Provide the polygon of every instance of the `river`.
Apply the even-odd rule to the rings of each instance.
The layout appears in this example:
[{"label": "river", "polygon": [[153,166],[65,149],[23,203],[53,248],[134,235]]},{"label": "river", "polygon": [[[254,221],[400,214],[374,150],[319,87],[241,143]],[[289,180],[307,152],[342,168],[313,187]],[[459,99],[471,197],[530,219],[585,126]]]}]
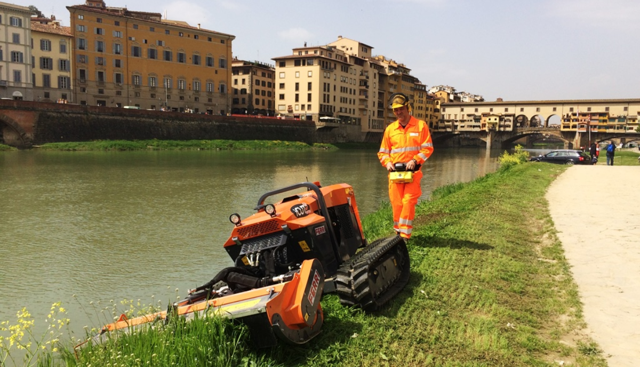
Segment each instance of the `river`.
[{"label": "river", "polygon": [[[270,190],[304,181],[319,181],[324,185],[343,182],[353,185],[361,214],[365,215],[376,210],[382,201],[388,201],[386,173],[379,163],[374,150],[304,151],[259,151],[55,152],[32,150],[0,153],[0,321],[9,320],[14,323],[16,312],[26,306],[36,320],[36,332],[41,327],[52,303],[61,301],[67,310],[71,329],[80,337],[84,326],[99,327],[107,320],[105,308],[124,299],[166,306],[168,302],[185,295],[187,289],[200,285],[213,277],[218,270],[233,263],[221,246],[233,228],[228,218],[234,211],[245,217],[251,214],[260,195]],[[496,170],[499,151],[472,149],[438,149],[423,169],[423,199],[427,199],[433,189],[446,184],[469,181]]]}]

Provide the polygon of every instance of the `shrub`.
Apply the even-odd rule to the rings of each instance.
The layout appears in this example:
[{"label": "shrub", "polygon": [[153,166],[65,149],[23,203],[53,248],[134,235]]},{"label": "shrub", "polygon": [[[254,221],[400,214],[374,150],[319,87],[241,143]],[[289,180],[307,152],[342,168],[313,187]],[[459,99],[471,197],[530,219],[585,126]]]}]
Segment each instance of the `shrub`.
[{"label": "shrub", "polygon": [[526,163],[529,159],[529,153],[523,150],[521,145],[516,145],[513,155],[505,151],[499,158],[500,170],[504,170],[515,165]]}]

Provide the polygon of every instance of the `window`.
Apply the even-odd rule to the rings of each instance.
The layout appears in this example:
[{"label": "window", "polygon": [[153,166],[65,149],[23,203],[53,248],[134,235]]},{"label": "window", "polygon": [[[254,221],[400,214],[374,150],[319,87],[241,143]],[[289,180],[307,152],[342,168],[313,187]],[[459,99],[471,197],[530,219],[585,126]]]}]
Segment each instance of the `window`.
[{"label": "window", "polygon": [[168,77],[164,77],[164,83],[163,81],[165,88],[170,89],[172,88],[172,79]]},{"label": "window", "polygon": [[96,29],[95,27],[95,34],[102,35],[104,35],[104,29],[102,28],[97,27]]},{"label": "window", "polygon": [[118,21],[114,21],[114,25],[116,26],[120,26],[120,22]]},{"label": "window", "polygon": [[67,50],[66,43],[60,43],[60,53],[65,54],[66,54]]},{"label": "window", "polygon": [[279,74],[279,78],[282,79],[286,78],[285,77],[285,73],[284,72],[280,72]]},{"label": "window", "polygon": [[295,91],[299,91],[299,84],[297,81],[295,84]]},{"label": "window", "polygon": [[97,81],[102,83],[105,82],[105,72],[103,71],[97,71],[96,76],[97,74]]},{"label": "window", "polygon": [[192,60],[193,64],[196,65],[200,65],[201,63],[201,59],[200,55],[193,55]]},{"label": "window", "polygon": [[133,76],[132,74],[132,84],[135,86],[141,86],[142,82],[141,81],[141,76],[139,75],[134,74]]},{"label": "window", "polygon": [[279,63],[279,67],[284,67],[286,66],[286,62],[284,61],[280,61]]},{"label": "window", "polygon": [[312,71],[308,71],[308,77],[312,77],[313,72]]},{"label": "window", "polygon": [[206,66],[211,67],[215,66],[214,65],[214,58],[210,56],[207,56],[206,59]]},{"label": "window", "polygon": [[219,83],[219,89],[220,93],[225,94],[227,90],[226,87],[226,85],[221,83],[220,85]]},{"label": "window", "polygon": [[169,50],[164,50],[163,53],[163,60],[166,61],[172,61],[172,52]]},{"label": "window", "polygon": [[42,39],[40,42],[40,49],[44,51],[50,51],[52,50],[51,45],[51,41],[49,40]]},{"label": "window", "polygon": [[154,27],[150,27],[149,30],[150,32],[154,32],[155,30],[155,28]]},{"label": "window", "polygon": [[285,98],[285,94],[279,94],[279,98],[280,100],[284,100]]},{"label": "window", "polygon": [[194,35],[194,39],[199,39],[199,35]]},{"label": "window", "polygon": [[226,68],[227,66],[226,67],[227,63],[226,65],[226,59],[221,58],[220,60],[219,58],[219,67],[222,68]]},{"label": "window", "polygon": [[162,40],[157,40],[156,44],[159,46],[164,46],[164,41]]},{"label": "window", "polygon": [[169,35],[170,34],[170,30],[166,29],[168,30],[165,30],[165,34]]},{"label": "window", "polygon": [[117,55],[118,55],[122,54],[122,50],[123,50],[122,44],[116,43],[113,46],[113,53]]},{"label": "window", "polygon": [[104,42],[102,41],[96,41],[96,52],[104,52]]},{"label": "window", "polygon": [[285,87],[285,83],[279,83],[279,89],[284,89]]},{"label": "window", "polygon": [[148,83],[149,87],[153,87],[153,88],[157,87],[157,77],[153,76],[149,76],[148,81]]},{"label": "window", "polygon": [[22,80],[21,75],[21,71],[19,70],[14,70],[13,72],[14,82],[21,82]]},{"label": "window", "polygon": [[12,42],[15,44],[20,44],[20,34],[14,33],[12,35]]},{"label": "window", "polygon": [[114,82],[117,84],[121,85],[123,82],[123,74],[121,73],[114,73]]},{"label": "window", "polygon": [[134,57],[141,57],[141,48],[138,46],[132,46],[131,49],[131,55]]},{"label": "window", "polygon": [[307,90],[310,91],[312,90],[312,82],[308,82]]},{"label": "window", "polygon": [[300,72],[298,71],[295,72],[295,77],[298,78],[300,77]]},{"label": "window", "polygon": [[246,88],[242,88],[240,91],[241,96],[242,95],[247,94],[247,90]]},{"label": "window", "polygon": [[22,27],[22,19],[20,18],[14,17],[10,17],[10,25],[13,26],[18,27]]},{"label": "window", "polygon": [[98,23],[102,23],[102,18],[96,18],[96,22]]},{"label": "window", "polygon": [[120,31],[113,31],[113,37],[118,38],[122,38],[122,32]]},{"label": "window", "polygon": [[53,62],[52,58],[42,57],[40,59],[40,68],[44,70],[53,70]]},{"label": "window", "polygon": [[214,91],[214,83],[212,82],[207,82],[206,85],[206,91],[211,93],[212,92]]},{"label": "window", "polygon": [[78,32],[86,32],[86,26],[84,25],[77,25],[77,27],[76,27]]},{"label": "window", "polygon": [[96,57],[95,59],[96,65],[99,65],[104,66],[105,64],[105,58],[103,57]]},{"label": "window", "polygon": [[80,14],[79,16],[78,14],[78,19],[83,20],[84,18],[84,16]]},{"label": "window", "polygon": [[133,24],[133,29],[138,29],[138,24]]},{"label": "window", "polygon": [[256,79],[255,82],[256,86],[260,86],[260,81]]},{"label": "window", "polygon": [[46,88],[50,88],[51,86],[51,76],[48,74],[43,74],[42,77],[42,82],[43,80],[42,86]]},{"label": "window", "polygon": [[77,43],[78,45],[78,49],[81,50],[85,50],[87,49],[87,45],[86,40],[87,39],[79,38]]},{"label": "window", "polygon": [[192,84],[192,87],[193,91],[200,91],[201,87],[201,85],[200,81],[196,80],[194,80]]},{"label": "window", "polygon": [[179,79],[178,82],[178,89],[181,90],[185,90],[186,88],[186,81],[183,79]]},{"label": "window", "polygon": [[182,63],[186,63],[186,54],[183,52],[178,52],[177,55],[177,62]]},{"label": "window", "polygon": [[148,51],[148,58],[151,59],[157,59],[157,50],[152,48],[149,48]]},{"label": "window", "polygon": [[70,71],[70,64],[69,60],[64,59],[60,59],[59,62],[59,71]]},{"label": "window", "polygon": [[179,32],[179,37],[183,37],[184,33],[183,35],[183,32]]},{"label": "window", "polygon": [[86,74],[86,70],[84,69],[79,69],[79,73],[78,76],[81,81],[85,81],[87,79]]},{"label": "window", "polygon": [[119,68],[123,67],[122,66],[122,60],[120,59],[114,59],[114,67]]},{"label": "window", "polygon": [[58,79],[58,89],[70,89],[70,78],[66,76],[59,76]]}]

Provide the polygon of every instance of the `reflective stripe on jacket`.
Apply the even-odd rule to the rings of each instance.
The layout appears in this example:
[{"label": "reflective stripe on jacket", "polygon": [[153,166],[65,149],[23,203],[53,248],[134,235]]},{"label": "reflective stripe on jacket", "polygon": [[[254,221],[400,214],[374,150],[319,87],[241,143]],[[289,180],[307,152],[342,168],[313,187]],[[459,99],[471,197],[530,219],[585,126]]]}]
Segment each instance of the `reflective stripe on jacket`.
[{"label": "reflective stripe on jacket", "polygon": [[397,120],[386,128],[383,137],[378,156],[383,167],[389,162],[394,163],[401,162],[405,163],[413,159],[417,160],[417,164],[423,164],[431,155],[433,151],[432,139],[429,130],[428,125],[423,121],[412,116],[404,129]]}]

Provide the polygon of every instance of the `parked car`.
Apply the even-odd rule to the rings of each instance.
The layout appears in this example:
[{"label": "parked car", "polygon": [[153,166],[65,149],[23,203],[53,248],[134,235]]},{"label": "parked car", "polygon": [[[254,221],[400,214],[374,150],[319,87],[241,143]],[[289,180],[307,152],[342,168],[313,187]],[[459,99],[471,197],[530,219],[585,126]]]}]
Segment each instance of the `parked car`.
[{"label": "parked car", "polygon": [[560,164],[586,164],[588,165],[592,164],[590,155],[584,152],[575,150],[554,150],[546,154],[535,157],[530,158],[530,161],[540,162],[544,162]]}]

